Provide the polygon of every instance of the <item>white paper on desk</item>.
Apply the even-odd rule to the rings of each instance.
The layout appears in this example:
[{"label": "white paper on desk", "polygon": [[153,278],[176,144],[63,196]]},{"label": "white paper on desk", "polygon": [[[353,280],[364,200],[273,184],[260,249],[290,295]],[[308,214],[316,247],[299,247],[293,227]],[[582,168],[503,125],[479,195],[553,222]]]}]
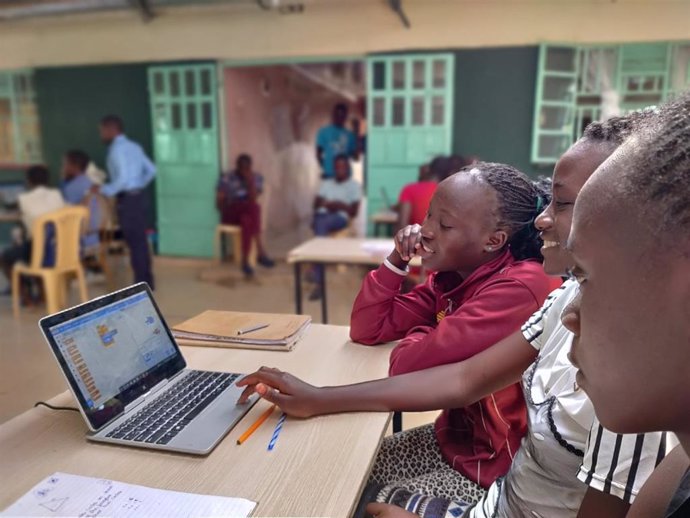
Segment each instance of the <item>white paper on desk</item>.
[{"label": "white paper on desk", "polygon": [[394,244],[391,239],[391,242],[373,241],[366,241],[361,244],[361,248],[366,252],[377,257],[384,257],[388,255],[394,248]]},{"label": "white paper on desk", "polygon": [[157,489],[107,480],[61,473],[54,473],[35,486],[11,506],[2,512],[0,516],[43,516],[58,517],[69,516],[88,517],[105,516],[117,518],[162,517],[248,517],[255,507],[256,503],[243,499],[187,493]]}]

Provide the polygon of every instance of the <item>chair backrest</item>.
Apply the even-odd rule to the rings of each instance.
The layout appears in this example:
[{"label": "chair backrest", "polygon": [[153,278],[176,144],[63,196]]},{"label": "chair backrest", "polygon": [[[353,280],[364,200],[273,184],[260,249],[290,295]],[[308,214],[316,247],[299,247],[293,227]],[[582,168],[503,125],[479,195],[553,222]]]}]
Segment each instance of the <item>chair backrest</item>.
[{"label": "chair backrest", "polygon": [[111,204],[105,196],[99,193],[91,193],[86,195],[82,201],[82,205],[88,208],[90,212],[89,225],[89,231],[100,231],[109,229],[114,226],[114,212]]},{"label": "chair backrest", "polygon": [[67,270],[80,268],[80,239],[85,230],[89,215],[88,208],[81,206],[71,206],[44,214],[34,220],[32,232],[33,238],[31,267],[37,269],[43,266],[46,250],[46,239],[52,237],[46,229],[47,225],[53,228],[55,257],[54,268],[58,270]]}]

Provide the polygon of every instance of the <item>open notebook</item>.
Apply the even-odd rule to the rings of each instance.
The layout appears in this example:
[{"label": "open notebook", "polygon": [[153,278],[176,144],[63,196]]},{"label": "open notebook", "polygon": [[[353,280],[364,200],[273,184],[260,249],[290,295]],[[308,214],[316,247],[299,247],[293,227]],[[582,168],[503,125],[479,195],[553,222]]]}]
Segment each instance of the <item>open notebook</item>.
[{"label": "open notebook", "polygon": [[[290,351],[308,328],[312,317],[305,315],[232,312],[225,311],[208,310],[172,328],[172,332],[177,341],[181,345],[224,347]],[[238,331],[263,324],[269,324],[265,328],[239,335]]]},{"label": "open notebook", "polygon": [[152,488],[105,479],[100,479],[57,472],[47,477],[12,505],[0,513],[0,516],[81,516],[85,517],[108,516],[122,518],[137,518],[145,516],[151,517],[156,516],[170,518],[210,517],[229,517],[238,518],[249,517],[257,503],[245,499],[187,493]]}]

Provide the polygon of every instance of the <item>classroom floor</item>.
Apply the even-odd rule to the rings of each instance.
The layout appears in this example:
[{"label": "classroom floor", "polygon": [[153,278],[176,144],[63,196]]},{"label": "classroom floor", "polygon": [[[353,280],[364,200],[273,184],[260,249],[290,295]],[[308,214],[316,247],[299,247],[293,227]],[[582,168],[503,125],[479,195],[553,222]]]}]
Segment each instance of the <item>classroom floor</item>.
[{"label": "classroom floor", "polygon": [[[206,309],[219,309],[277,313],[294,312],[293,283],[292,269],[286,263],[279,263],[274,270],[258,270],[256,278],[251,281],[244,280],[236,267],[229,265],[220,267],[209,261],[181,260],[157,257],[154,270],[157,284],[156,299],[168,323],[173,325]],[[0,424],[30,408],[36,401],[48,399],[68,388],[37,326],[37,322],[44,313],[44,307],[23,309],[18,321],[12,317],[10,297],[0,297]],[[329,324],[348,325],[350,310],[364,273],[360,268],[348,267],[343,271],[333,270],[328,277]],[[436,413],[405,414],[404,425],[408,428],[431,422]],[[125,286],[129,281],[128,269],[122,263],[117,267],[122,258],[113,258],[115,269],[121,273],[116,280],[118,286]],[[102,279],[92,278],[89,282],[89,296],[94,297],[107,292]],[[307,301],[305,296],[304,311],[314,317],[314,322],[320,322],[320,303]],[[0,290],[5,287],[0,280]]]}]

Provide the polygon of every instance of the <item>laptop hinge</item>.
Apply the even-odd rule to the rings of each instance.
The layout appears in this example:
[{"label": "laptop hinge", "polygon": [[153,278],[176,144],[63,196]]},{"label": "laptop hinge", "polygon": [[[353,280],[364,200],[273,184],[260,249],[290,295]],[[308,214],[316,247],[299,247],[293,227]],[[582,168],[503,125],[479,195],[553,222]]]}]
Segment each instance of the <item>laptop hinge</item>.
[{"label": "laptop hinge", "polygon": [[124,415],[130,412],[134,409],[138,407],[153,396],[169,383],[169,380],[166,378],[155,385],[152,389],[145,393],[140,396],[129,404],[125,406]]}]

